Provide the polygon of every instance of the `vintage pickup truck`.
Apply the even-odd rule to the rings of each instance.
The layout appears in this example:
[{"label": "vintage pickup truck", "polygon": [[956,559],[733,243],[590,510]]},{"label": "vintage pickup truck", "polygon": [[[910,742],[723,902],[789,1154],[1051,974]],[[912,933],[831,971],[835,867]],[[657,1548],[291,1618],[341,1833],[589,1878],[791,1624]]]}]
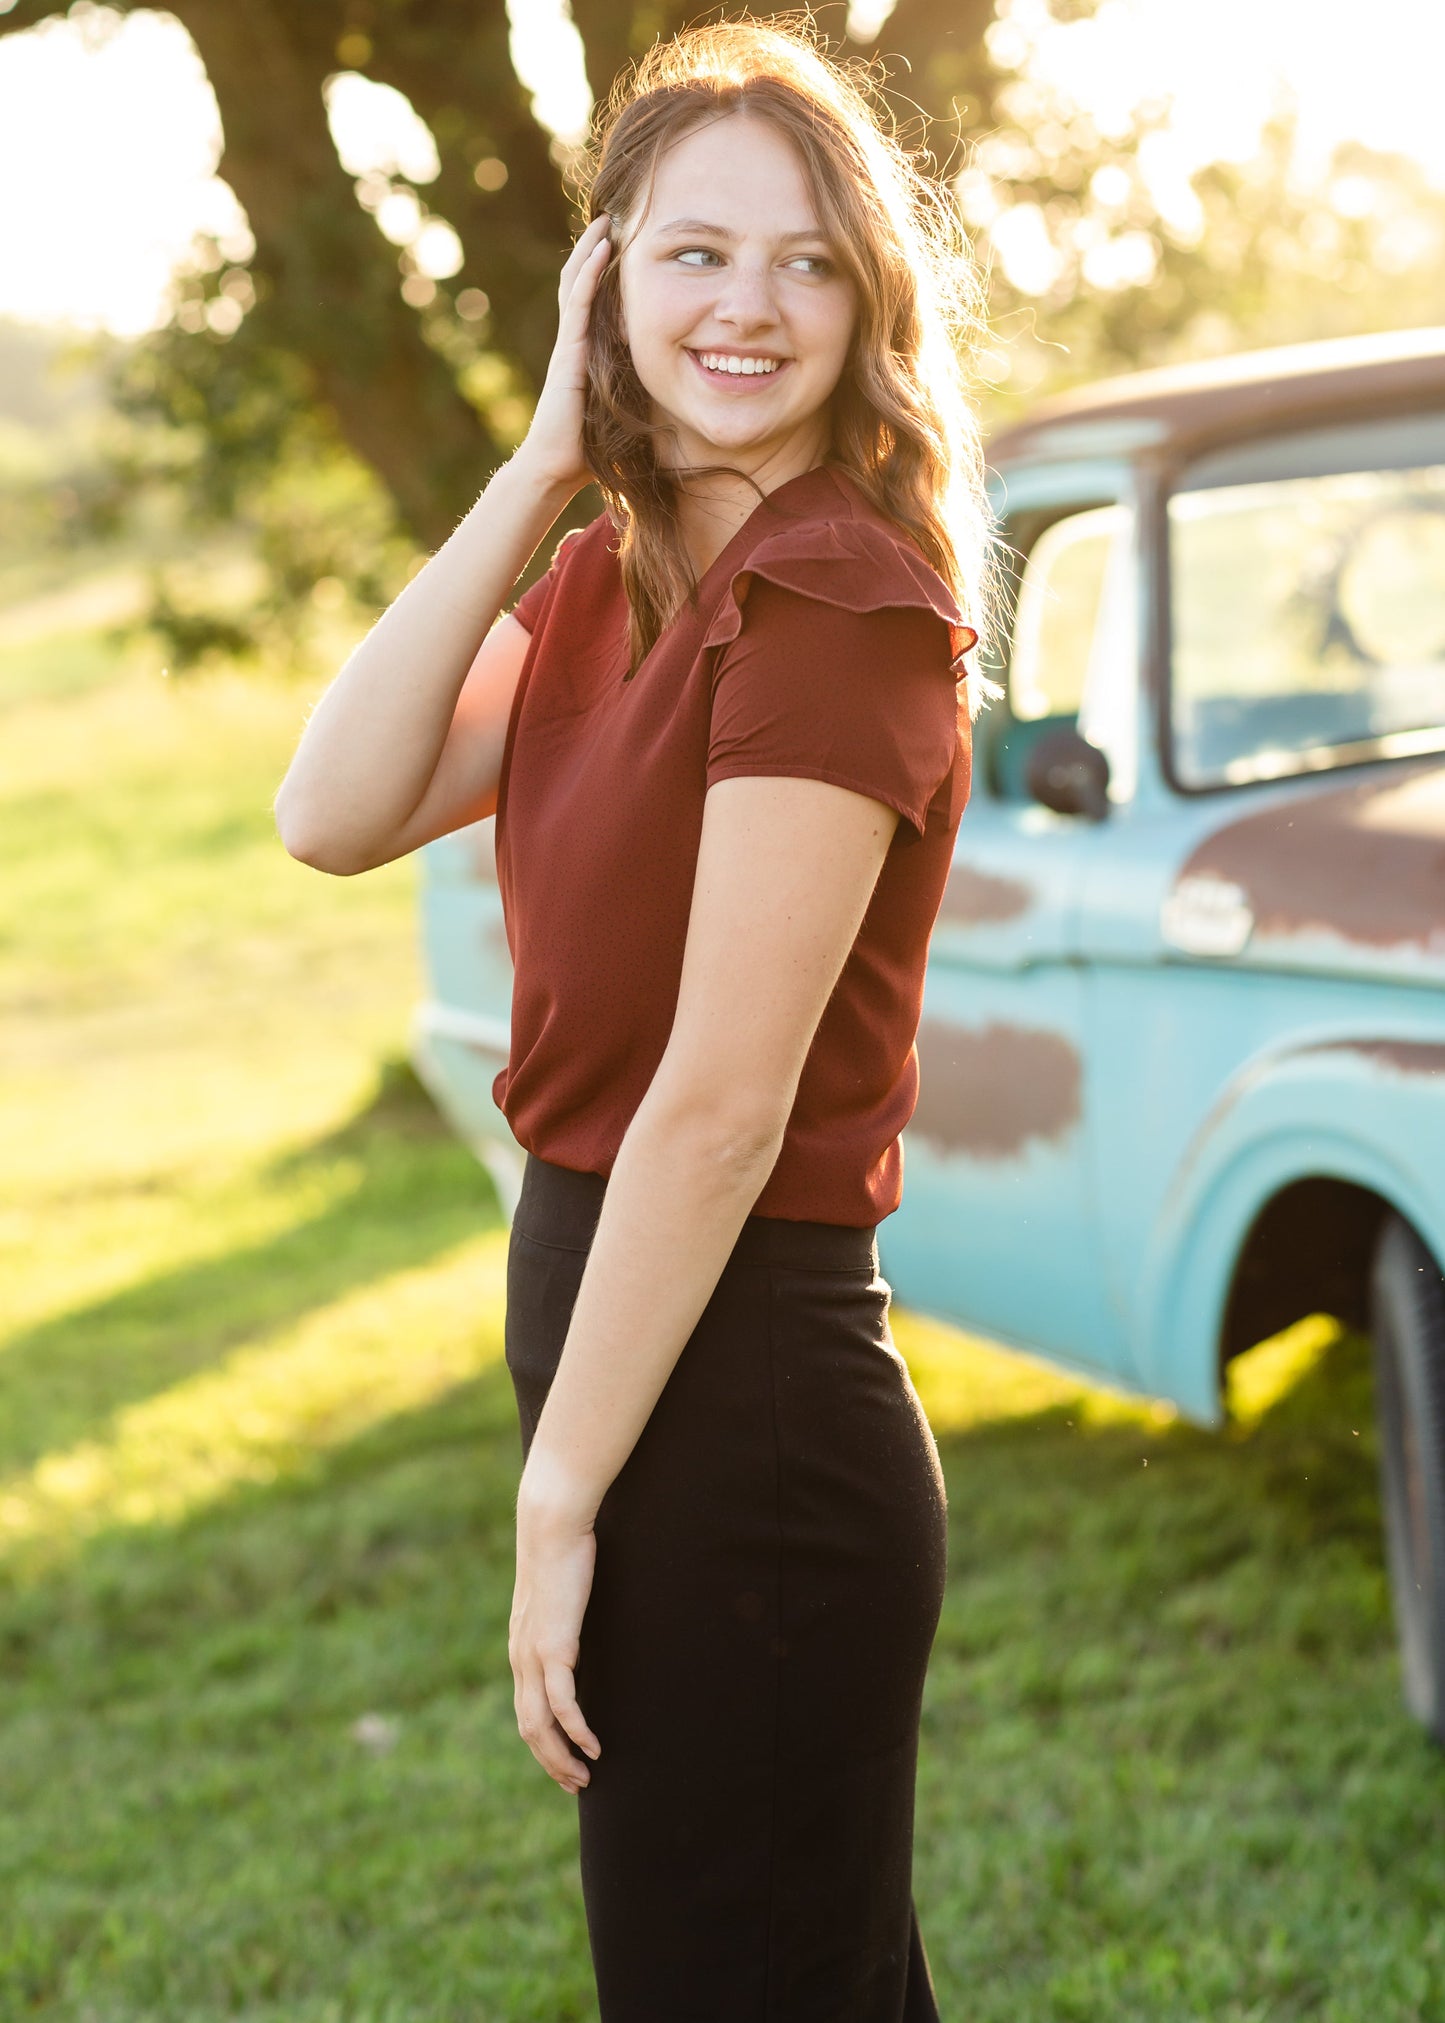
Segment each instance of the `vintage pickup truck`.
[{"label": "vintage pickup truck", "polygon": [[[879,1231],[884,1268],[902,1302],[1219,1423],[1226,1361],[1299,1317],[1324,1310],[1371,1329],[1375,1347],[1387,1547],[1409,1709],[1445,1743],[1445,696],[1445,329],[1263,353],[1118,380],[1045,404],[990,445],[999,514],[1014,559],[1003,696],[978,722],[975,786],[932,945],[919,1047],[923,1093],[905,1141],[905,1204]],[[417,1015],[416,1054],[426,1080],[512,1198],[520,1159],[489,1092],[506,1051],[509,966],[485,823],[425,852],[424,922],[431,995]]]}]

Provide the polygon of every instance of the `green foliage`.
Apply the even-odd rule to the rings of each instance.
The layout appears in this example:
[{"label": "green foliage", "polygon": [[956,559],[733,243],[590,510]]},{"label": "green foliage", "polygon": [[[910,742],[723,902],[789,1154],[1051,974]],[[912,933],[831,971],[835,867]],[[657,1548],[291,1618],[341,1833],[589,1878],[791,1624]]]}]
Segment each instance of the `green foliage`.
[{"label": "green foliage", "polygon": [[[415,552],[384,486],[343,440],[327,407],[316,400],[300,361],[246,326],[231,337],[163,329],[125,349],[114,370],[111,389],[117,412],[131,425],[113,462],[119,485],[171,528],[170,554],[156,561],[141,632],[157,638],[171,667],[180,672],[217,657],[247,655],[313,672],[316,622],[340,610],[375,614],[401,589]],[[184,529],[203,541],[221,531],[256,563],[227,599],[217,599],[214,569],[188,567]]]},{"label": "green foliage", "polygon": [[63,555],[92,541],[115,536],[126,518],[129,488],[112,460],[116,428],[109,404],[109,366],[118,347],[103,340],[71,338],[0,317],[0,385],[4,390],[0,419],[0,557],[11,564],[50,554]]}]

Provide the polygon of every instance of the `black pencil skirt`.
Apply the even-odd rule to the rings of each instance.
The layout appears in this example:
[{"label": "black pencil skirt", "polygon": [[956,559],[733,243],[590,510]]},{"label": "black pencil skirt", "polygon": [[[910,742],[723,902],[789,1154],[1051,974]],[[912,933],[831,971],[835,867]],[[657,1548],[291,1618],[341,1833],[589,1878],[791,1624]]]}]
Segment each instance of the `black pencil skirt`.
[{"label": "black pencil skirt", "polygon": [[[596,1575],[581,1634],[577,1697],[602,1751],[578,1800],[583,1892],[602,2023],[936,2023],[938,2013],[911,1899],[914,1790],[921,1694],[945,1578],[945,1496],[935,1442],[888,1325],[891,1290],[879,1273],[875,1230],[750,1216],[641,1437],[598,1511]],[[506,1351],[527,1450],[560,1355],[607,1183],[529,1157],[509,1247]]]}]

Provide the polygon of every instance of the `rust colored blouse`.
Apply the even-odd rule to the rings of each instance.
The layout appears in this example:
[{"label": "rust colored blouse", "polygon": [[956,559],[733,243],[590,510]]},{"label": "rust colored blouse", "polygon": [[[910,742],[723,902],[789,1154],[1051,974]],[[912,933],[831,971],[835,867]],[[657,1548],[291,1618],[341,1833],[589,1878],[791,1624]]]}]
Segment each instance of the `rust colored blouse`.
[{"label": "rust colored blouse", "polygon": [[898,1208],[902,1190],[901,1132],[918,1098],[917,1035],[927,950],[969,785],[971,747],[961,660],[975,639],[941,577],[840,469],[823,464],[777,488],[752,513],[631,678],[626,679],[628,615],[611,524],[605,515],[563,539],[549,571],[524,594],[512,614],[532,634],[507,729],[496,822],[498,879],[515,974],[509,1063],[493,1092],[522,1147],[560,1167],[606,1175],[664,1053],[676,1006],[706,790],[737,775],[801,776],[835,783],[886,803],[902,815],[860,929],[809,1050],[780,1154],[754,1213],[868,1227]]}]

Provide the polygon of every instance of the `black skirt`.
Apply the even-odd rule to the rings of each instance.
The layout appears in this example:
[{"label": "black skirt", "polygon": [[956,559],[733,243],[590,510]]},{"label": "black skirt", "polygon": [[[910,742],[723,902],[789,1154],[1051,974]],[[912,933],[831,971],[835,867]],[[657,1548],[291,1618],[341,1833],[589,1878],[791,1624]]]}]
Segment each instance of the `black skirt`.
[{"label": "black skirt", "polygon": [[[889,1328],[890,1287],[879,1273],[875,1230],[751,1216],[636,1446],[598,1511],[596,1575],[581,1634],[577,1697],[603,1751],[578,1799],[583,1893],[603,2023],[936,2023],[937,2011],[911,1898],[913,1811],[920,1700],[946,1576],[945,1496],[936,1445]],[[562,1348],[607,1183],[529,1156],[509,1246],[506,1351],[527,1451]]]}]

